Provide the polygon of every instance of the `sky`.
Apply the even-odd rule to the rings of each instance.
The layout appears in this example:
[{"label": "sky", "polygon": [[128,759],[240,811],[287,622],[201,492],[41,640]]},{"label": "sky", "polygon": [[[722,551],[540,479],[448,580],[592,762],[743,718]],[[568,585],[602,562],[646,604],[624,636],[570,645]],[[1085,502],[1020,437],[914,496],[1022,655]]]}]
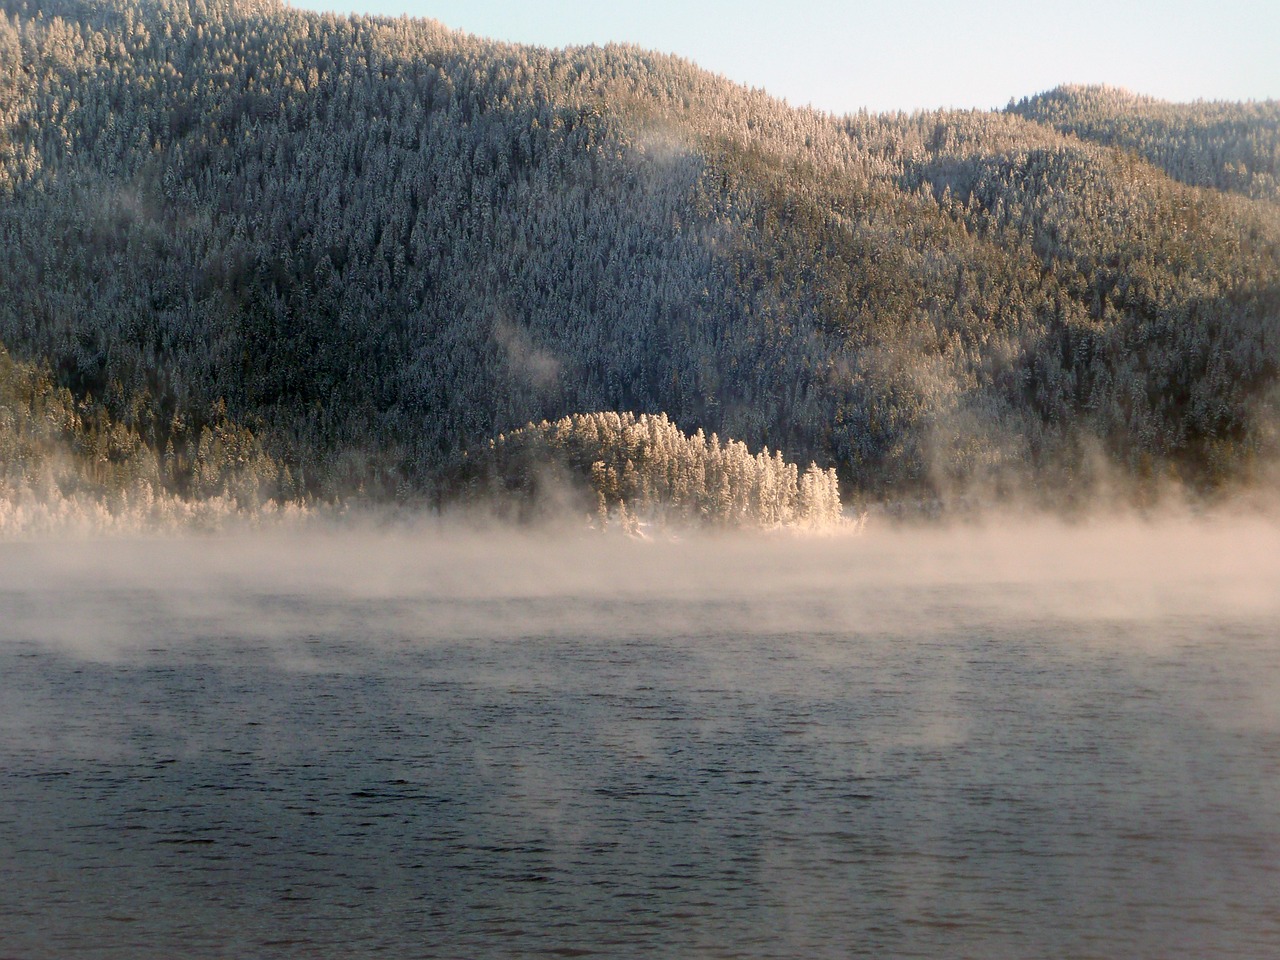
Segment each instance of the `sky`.
[{"label": "sky", "polygon": [[1041,0],[879,0],[872,2],[729,0],[615,0],[525,0],[290,0],[307,9],[432,18],[454,28],[490,38],[552,47],[618,41],[687,57],[704,68],[787,100],[836,113],[957,107],[989,109],[1067,83],[1105,83],[1171,101],[1280,98],[1280,2],[1273,0],[1088,0],[1046,3]]}]

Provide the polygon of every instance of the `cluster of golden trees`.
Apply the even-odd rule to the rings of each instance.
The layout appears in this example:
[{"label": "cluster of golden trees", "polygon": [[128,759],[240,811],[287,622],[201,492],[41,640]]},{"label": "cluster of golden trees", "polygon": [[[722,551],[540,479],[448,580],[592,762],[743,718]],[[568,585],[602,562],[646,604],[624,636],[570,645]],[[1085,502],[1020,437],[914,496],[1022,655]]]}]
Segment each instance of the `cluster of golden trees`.
[{"label": "cluster of golden trees", "polygon": [[664,415],[606,412],[568,416],[553,422],[544,421],[504,434],[468,455],[460,467],[461,486],[473,501],[511,505],[526,513],[574,500],[602,521],[642,518],[741,526],[828,528],[840,524],[843,515],[836,471],[811,464],[803,473],[779,453],[763,449],[753,455],[744,443],[705,435],[700,430],[689,436]]}]

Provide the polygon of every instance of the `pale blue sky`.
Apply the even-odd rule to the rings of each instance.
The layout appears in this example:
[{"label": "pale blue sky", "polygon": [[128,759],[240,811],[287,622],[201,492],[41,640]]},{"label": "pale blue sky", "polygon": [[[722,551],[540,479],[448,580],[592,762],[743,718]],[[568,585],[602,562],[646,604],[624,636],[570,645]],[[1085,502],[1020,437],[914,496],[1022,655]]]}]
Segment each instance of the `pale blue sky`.
[{"label": "pale blue sky", "polygon": [[832,111],[911,109],[946,106],[992,108],[1065,82],[1106,83],[1171,100],[1280,98],[1280,0],[1135,0],[1084,0],[1072,3],[1044,3],[1037,0],[974,0],[968,3],[931,0],[883,0],[873,3],[796,0],[787,4],[755,0],[654,0],[610,3],[587,0],[306,0],[296,5],[313,9],[433,18],[455,28],[492,38],[549,46],[622,41],[687,57],[706,68],[788,100]]}]

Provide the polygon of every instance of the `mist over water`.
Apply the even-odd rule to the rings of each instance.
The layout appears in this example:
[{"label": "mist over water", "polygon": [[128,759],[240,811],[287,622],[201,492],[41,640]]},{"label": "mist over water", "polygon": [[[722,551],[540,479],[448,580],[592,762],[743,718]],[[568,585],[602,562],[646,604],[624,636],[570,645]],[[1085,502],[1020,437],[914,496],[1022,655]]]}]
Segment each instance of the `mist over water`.
[{"label": "mist over water", "polygon": [[197,539],[0,544],[0,957],[659,955],[677,957],[978,956],[1259,957],[1280,944],[1280,750],[1280,525],[1226,518],[1066,525],[1040,521],[826,537],[747,535],[640,539],[571,532],[514,533],[441,524],[392,531],[355,527]]}]

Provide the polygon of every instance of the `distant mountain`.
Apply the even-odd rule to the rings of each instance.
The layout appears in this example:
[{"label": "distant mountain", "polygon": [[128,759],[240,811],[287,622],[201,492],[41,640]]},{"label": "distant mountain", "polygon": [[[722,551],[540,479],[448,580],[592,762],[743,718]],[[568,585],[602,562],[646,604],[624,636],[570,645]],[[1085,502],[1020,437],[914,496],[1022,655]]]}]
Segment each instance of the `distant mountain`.
[{"label": "distant mountain", "polygon": [[1280,100],[1244,103],[1208,102],[1174,104],[1140,96],[1118,88],[1066,86],[1011,104],[1008,111],[1089,141],[1110,146],[1138,155],[1182,183],[1236,192],[1251,197],[1280,201]]},{"label": "distant mountain", "polygon": [[486,42],[423,20],[334,17],[242,0],[0,0],[0,339],[17,358],[44,368],[84,412],[135,434],[161,465],[158,483],[184,497],[197,494],[200,437],[241,430],[256,444],[253,465],[209,448],[205,477],[266,470],[256,492],[445,496],[463,455],[524,424],[593,410],[664,414],[686,434],[701,429],[838,471],[846,495],[875,499],[1030,492],[1047,501],[1084,496],[1103,484],[1149,490],[1173,477],[1205,490],[1246,482],[1275,460],[1280,439],[1280,205],[1276,201],[1276,104],[1163,104],[1102,89],[1061,89],[998,111],[836,116],[792,108],[678,60],[624,45],[553,50]]}]

